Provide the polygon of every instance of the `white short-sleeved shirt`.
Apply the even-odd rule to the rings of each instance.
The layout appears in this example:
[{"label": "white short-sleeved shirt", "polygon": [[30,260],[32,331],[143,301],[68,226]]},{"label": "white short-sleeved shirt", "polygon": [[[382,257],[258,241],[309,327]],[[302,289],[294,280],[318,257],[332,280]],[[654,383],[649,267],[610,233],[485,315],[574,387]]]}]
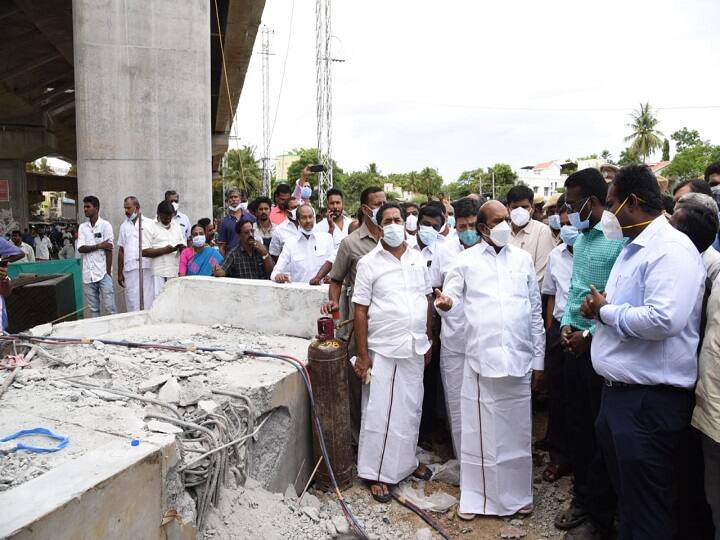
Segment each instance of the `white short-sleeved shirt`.
[{"label": "white short-sleeved shirt", "polygon": [[[78,251],[82,246],[89,245],[96,245],[106,241],[112,243],[114,239],[112,225],[107,221],[99,217],[93,227],[88,220],[81,224],[78,229],[78,238],[77,245]],[[106,257],[109,256],[105,250],[97,250],[87,253],[80,253],[82,264],[83,283],[94,283],[100,281],[107,274]]]},{"label": "white short-sleeved shirt", "polygon": [[[184,234],[179,225],[172,220],[168,229],[160,222],[156,220],[152,222],[143,228],[143,245],[148,248],[158,248],[168,246],[175,246],[179,244],[185,244],[186,240]],[[170,278],[177,277],[179,272],[179,258],[180,252],[176,251],[157,257],[151,258],[152,261],[151,266],[153,275],[157,277]]]},{"label": "white short-sleeved shirt", "polygon": [[[345,215],[343,215],[343,224],[342,228],[335,225],[332,235],[334,242],[336,248],[341,242],[348,234],[348,230],[351,223],[352,219]],[[315,230],[319,232],[329,233],[329,226],[326,218],[315,225]]]},{"label": "white short-sleeved shirt", "polygon": [[573,256],[566,244],[562,243],[553,249],[548,257],[545,273],[541,290],[542,294],[552,295],[556,298],[553,311],[553,316],[557,321],[561,321],[564,313],[569,289],[572,276]]},{"label": "white short-sleeved shirt", "polygon": [[419,251],[407,247],[400,260],[386,250],[380,242],[375,248],[359,260],[353,291],[352,303],[368,306],[368,350],[385,356],[404,358],[425,353],[431,347],[427,334],[427,316],[428,304],[427,295],[431,293],[429,275],[425,260]]},{"label": "white short-sleeved shirt", "polygon": [[[128,219],[121,224],[119,231],[118,246],[123,248],[124,257],[123,261],[124,267],[124,271],[133,271],[138,269],[139,247],[139,222],[134,223]],[[142,225],[143,229],[153,224],[153,220],[142,216]],[[151,268],[152,259],[145,257],[143,260],[143,268]]]},{"label": "white short-sleeved shirt", "polygon": [[186,240],[190,238],[191,230],[191,224],[188,216],[178,211],[173,218],[173,222],[179,225],[182,232]]},{"label": "white short-sleeved shirt", "polygon": [[41,238],[38,236],[35,241],[35,255],[37,259],[41,259],[50,260],[50,250],[52,246],[51,240],[46,235]]},{"label": "white short-sleeved shirt", "polygon": [[329,233],[314,231],[307,237],[302,232],[298,237],[289,239],[284,245],[281,253],[271,275],[272,280],[279,274],[285,274],[289,276],[291,282],[300,283],[307,283],[314,277],[325,262],[333,262],[335,249],[333,238]]}]

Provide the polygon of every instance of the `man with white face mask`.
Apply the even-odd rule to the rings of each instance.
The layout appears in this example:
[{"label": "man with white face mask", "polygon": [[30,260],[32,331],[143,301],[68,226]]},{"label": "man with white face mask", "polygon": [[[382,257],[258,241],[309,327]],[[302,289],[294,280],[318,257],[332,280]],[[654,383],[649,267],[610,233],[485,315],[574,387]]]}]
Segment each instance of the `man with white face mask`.
[{"label": "man with white face mask", "polygon": [[[455,455],[459,460],[461,444],[461,391],[465,361],[465,327],[466,321],[461,299],[457,299],[456,304],[451,313],[442,313],[442,322],[440,332],[440,372],[444,390],[447,412],[451,430],[452,440]],[[444,281],[448,273],[456,263],[458,254],[475,245],[479,239],[477,231],[477,216],[480,202],[467,197],[453,203],[457,235],[438,246],[434,252],[430,270],[431,286],[442,290]]]},{"label": "man with white face mask", "polygon": [[190,232],[191,224],[188,216],[179,211],[180,203],[179,194],[173,190],[169,190],[165,192],[164,199],[172,205],[173,211],[173,222],[177,223],[180,227],[187,240],[190,238]]},{"label": "man with white face mask", "polygon": [[456,265],[448,272],[442,292],[436,289],[436,307],[441,312],[452,314],[458,300],[462,300],[465,316],[466,358],[461,396],[461,494],[458,517],[469,521],[477,515],[527,515],[533,511],[531,438],[532,434],[531,409],[531,371],[536,370],[535,383],[539,384],[544,364],[545,335],[543,326],[540,293],[532,260],[526,252],[509,244],[511,237],[507,208],[498,201],[489,201],[480,207],[477,229],[482,238],[478,243],[458,254]]},{"label": "man with white face mask", "polygon": [[324,263],[334,260],[334,243],[333,238],[329,233],[316,230],[315,211],[308,203],[297,208],[298,228],[299,235],[286,241],[271,275],[272,280],[279,283],[308,283],[314,279]]},{"label": "man with white face mask", "polygon": [[382,241],[358,262],[352,301],[354,305],[354,324],[357,346],[357,358],[354,368],[359,380],[367,382],[368,369],[372,368],[371,382],[363,387],[363,411],[358,453],[358,475],[371,482],[371,492],[376,501],[388,503],[391,498],[388,486],[396,484],[412,474],[429,479],[429,470],[424,466],[419,467],[415,452],[418,439],[423,396],[423,371],[430,359],[431,341],[431,290],[427,266],[421,254],[409,248],[405,242],[404,220],[399,205],[389,202],[378,209],[376,220],[382,228]]},{"label": "man with white face mask", "polygon": [[542,222],[532,219],[534,192],[527,186],[518,185],[511,188],[507,195],[507,203],[512,226],[511,245],[523,249],[531,255],[536,273],[538,283],[542,283],[549,254],[556,245],[555,239],[550,228]]},{"label": "man with white face mask", "polygon": [[143,243],[142,256],[152,259],[152,271],[154,278],[154,287],[155,295],[159,294],[165,282],[170,279],[178,276],[180,251],[188,246],[184,234],[178,224],[173,221],[173,208],[169,202],[164,201],[158,205],[156,221],[143,228]]},{"label": "man with white face mask", "polygon": [[408,240],[408,244],[421,253],[426,261],[428,266],[430,266],[433,254],[438,244],[440,236],[440,231],[445,227],[445,219],[441,210],[436,206],[426,205],[419,212],[417,233],[415,236],[416,242],[411,244]]},{"label": "man with white face mask", "polygon": [[[139,225],[140,205],[138,199],[132,195],[124,199],[123,205],[127,220],[120,226],[118,241],[118,283],[125,291],[126,312],[133,312],[140,310],[140,297],[139,290],[140,282]],[[151,259],[143,256],[142,260],[143,276],[143,309],[149,309],[152,305],[155,296],[154,279],[151,268]],[[142,215],[142,230],[153,226],[153,220]]]},{"label": "man with white face mask", "polygon": [[237,223],[242,219],[255,223],[256,219],[247,209],[248,205],[247,200],[247,194],[235,187],[231,187],[226,190],[227,215],[221,221],[216,241],[223,257],[239,244],[239,238],[236,229]]}]

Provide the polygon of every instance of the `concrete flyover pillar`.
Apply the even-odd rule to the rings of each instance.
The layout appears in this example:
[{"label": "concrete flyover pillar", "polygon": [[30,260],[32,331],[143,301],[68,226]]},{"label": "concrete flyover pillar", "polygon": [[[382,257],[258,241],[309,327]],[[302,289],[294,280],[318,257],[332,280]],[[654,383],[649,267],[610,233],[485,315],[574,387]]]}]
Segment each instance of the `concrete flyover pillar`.
[{"label": "concrete flyover pillar", "polygon": [[211,216],[211,172],[210,3],[204,0],[73,0],[73,17],[79,210],[82,217],[82,198],[90,194],[98,196],[101,202],[101,215],[112,223],[116,236],[123,219],[122,200],[127,195],[137,195],[146,215],[154,217],[156,207],[166,189],[175,189],[181,195],[181,211],[189,216],[191,221]]},{"label": "concrete flyover pillar", "polygon": [[29,216],[29,206],[25,168],[25,162],[21,160],[10,160],[0,159],[0,236],[14,229],[27,227]]}]

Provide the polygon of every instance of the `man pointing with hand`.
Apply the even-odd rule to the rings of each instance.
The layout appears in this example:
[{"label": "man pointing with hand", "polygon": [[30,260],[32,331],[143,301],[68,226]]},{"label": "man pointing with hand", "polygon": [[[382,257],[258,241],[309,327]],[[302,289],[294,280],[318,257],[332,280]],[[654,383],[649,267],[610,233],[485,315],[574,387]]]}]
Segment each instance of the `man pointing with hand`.
[{"label": "man pointing with hand", "polygon": [[452,313],[461,299],[466,319],[466,356],[461,394],[461,427],[460,456],[461,468],[459,518],[470,521],[477,515],[527,515],[533,511],[531,439],[531,371],[535,370],[535,383],[539,382],[544,365],[545,336],[541,310],[541,299],[535,270],[531,256],[523,250],[510,245],[511,231],[507,208],[498,201],[490,201],[481,206],[477,221],[477,230],[482,240],[457,255],[457,264],[448,272],[441,293],[437,288],[435,305],[443,318]]}]

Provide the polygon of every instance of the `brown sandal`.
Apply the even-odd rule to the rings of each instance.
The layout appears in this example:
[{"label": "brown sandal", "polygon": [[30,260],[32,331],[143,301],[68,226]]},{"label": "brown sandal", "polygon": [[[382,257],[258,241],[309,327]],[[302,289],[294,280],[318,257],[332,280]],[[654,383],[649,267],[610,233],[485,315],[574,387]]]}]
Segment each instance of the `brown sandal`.
[{"label": "brown sandal", "polygon": [[[392,498],[387,484],[379,482],[370,484],[370,489],[372,497],[378,502],[383,503],[389,503]],[[379,494],[372,490],[377,487],[381,492]]]}]

